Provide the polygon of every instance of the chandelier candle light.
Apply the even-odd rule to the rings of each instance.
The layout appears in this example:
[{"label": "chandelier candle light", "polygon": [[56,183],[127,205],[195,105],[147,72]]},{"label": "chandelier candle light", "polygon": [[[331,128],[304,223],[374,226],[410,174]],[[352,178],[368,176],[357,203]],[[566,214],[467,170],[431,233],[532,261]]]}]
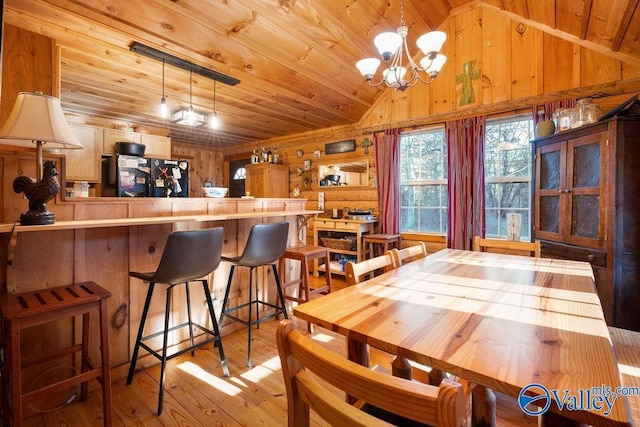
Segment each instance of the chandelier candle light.
[{"label": "chandelier candle light", "polygon": [[[366,58],[356,62],[356,67],[371,86],[377,86],[383,83],[388,87],[403,91],[409,87],[416,85],[418,81],[428,84],[432,83],[442,68],[447,58],[439,52],[446,39],[446,34],[441,31],[434,31],[424,34],[417,39],[416,44],[426,56],[420,61],[420,67],[415,63],[409,51],[406,38],[408,34],[408,28],[405,24],[404,17],[404,2],[401,0],[400,7],[400,25],[395,32],[386,32],[380,34],[373,40],[385,64],[385,68],[382,72],[382,78],[378,83],[373,83],[373,78],[380,64],[380,58]],[[402,63],[406,55],[411,74],[407,76],[407,68]],[[421,73],[425,73],[427,77],[423,77]]]}]

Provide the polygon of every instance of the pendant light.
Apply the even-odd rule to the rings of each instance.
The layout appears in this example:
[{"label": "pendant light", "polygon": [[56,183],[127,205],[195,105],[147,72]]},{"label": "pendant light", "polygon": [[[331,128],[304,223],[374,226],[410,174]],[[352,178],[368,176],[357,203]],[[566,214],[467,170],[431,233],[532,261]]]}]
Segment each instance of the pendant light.
[{"label": "pendant light", "polygon": [[219,126],[219,120],[217,116],[216,107],[216,86],[217,80],[214,80],[213,102],[213,112],[210,119],[210,127],[213,129],[217,129]]},{"label": "pendant light", "polygon": [[193,127],[202,125],[206,123],[206,115],[199,113],[194,110],[192,99],[192,82],[193,69],[190,70],[190,76],[189,105],[188,109],[181,109],[172,114],[172,122],[174,123]]},{"label": "pendant light", "polygon": [[167,101],[165,95],[165,62],[163,59],[162,64],[162,96],[160,104],[160,114],[162,118],[166,118],[168,115],[168,110]]}]

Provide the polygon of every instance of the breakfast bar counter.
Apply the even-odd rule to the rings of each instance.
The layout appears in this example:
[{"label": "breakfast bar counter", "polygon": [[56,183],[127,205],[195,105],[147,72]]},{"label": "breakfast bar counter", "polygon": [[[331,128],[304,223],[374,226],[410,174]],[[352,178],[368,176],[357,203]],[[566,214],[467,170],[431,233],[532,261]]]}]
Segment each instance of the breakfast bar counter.
[{"label": "breakfast bar counter", "polygon": [[[212,198],[178,198],[170,199],[75,198],[65,201],[58,200],[47,207],[57,215],[55,224],[39,226],[23,226],[15,224],[0,224],[0,231],[8,245],[9,257],[5,270],[7,294],[19,293],[92,280],[112,293],[107,305],[110,322],[109,338],[113,379],[122,378],[126,372],[147,288],[137,279],[129,278],[128,271],[154,271],[158,265],[168,235],[171,231],[215,227],[224,227],[223,256],[234,256],[242,251],[251,226],[257,223],[289,221],[288,245],[296,245],[305,241],[307,222],[320,212],[305,209],[306,199]],[[73,339],[74,325],[55,324],[45,331],[34,331],[33,343],[35,347]],[[209,279],[212,296],[222,300],[230,267],[224,261]],[[149,316],[154,319],[164,311],[164,301],[154,301]],[[246,290],[247,278],[240,277],[237,294],[230,298],[239,298]],[[204,304],[194,304],[194,318],[205,316]],[[230,322],[223,331],[223,336],[237,326]],[[174,310],[178,317],[184,310],[178,302]],[[287,266],[287,271],[280,274],[296,274],[293,266]],[[155,363],[155,359],[146,361],[139,360],[139,366]],[[192,300],[204,299],[204,295],[192,295]]]}]

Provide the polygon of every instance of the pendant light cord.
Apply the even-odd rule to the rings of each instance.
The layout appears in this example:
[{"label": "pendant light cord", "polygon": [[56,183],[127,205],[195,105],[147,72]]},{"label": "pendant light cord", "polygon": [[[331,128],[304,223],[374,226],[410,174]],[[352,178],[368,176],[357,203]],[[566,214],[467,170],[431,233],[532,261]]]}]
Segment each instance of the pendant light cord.
[{"label": "pendant light cord", "polygon": [[192,100],[192,79],[193,69],[191,69],[190,72],[190,109],[193,109]]}]

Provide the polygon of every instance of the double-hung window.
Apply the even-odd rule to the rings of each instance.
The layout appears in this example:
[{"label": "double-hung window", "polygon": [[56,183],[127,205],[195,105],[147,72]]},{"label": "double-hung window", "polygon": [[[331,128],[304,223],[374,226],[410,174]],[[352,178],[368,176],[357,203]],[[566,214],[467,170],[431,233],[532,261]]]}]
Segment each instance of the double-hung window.
[{"label": "double-hung window", "polygon": [[447,229],[447,153],[444,128],[440,127],[411,133],[403,133],[401,139],[400,170],[400,208],[401,212],[400,221],[401,232],[417,232],[446,233]]},{"label": "double-hung window", "polygon": [[[521,215],[521,240],[529,240],[531,227],[531,147],[530,142],[533,138],[533,122],[529,116],[515,116],[507,118],[488,120],[486,125],[484,154],[485,172],[485,203],[486,237],[507,238],[507,214],[513,213]],[[401,139],[400,170],[400,227],[402,232],[447,233],[447,154],[445,132],[443,126],[414,132],[403,133]]]},{"label": "double-hung window", "polygon": [[485,208],[486,226],[485,231],[487,237],[507,238],[507,214],[513,213],[520,215],[521,222],[520,231],[521,241],[530,240],[531,220],[530,214],[531,202],[531,146],[530,142],[533,138],[533,122],[529,116],[517,116],[506,119],[494,120],[488,120],[486,125],[485,136],[484,163],[485,167]]}]

